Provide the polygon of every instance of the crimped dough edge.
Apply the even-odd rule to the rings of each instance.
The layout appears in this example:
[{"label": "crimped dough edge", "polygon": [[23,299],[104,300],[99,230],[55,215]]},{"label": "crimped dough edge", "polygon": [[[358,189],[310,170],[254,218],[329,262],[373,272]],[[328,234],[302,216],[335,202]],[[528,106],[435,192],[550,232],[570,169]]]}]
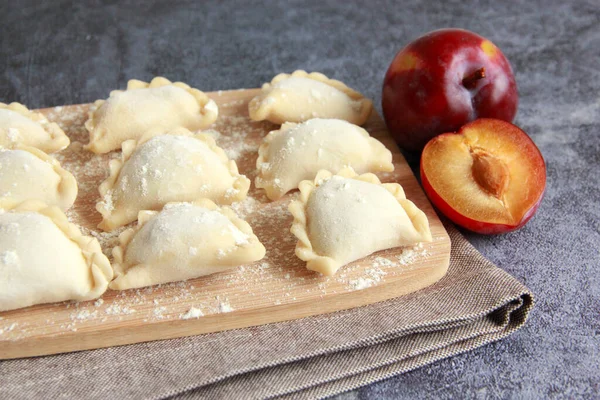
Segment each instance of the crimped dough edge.
[{"label": "crimped dough edge", "polygon": [[[0,151],[11,150],[20,150],[25,151],[45,162],[51,165],[54,171],[60,178],[60,182],[58,188],[60,203],[59,208],[63,211],[68,210],[74,203],[77,197],[78,191],[78,186],[75,177],[68,171],[63,168],[58,160],[50,156],[41,150],[30,146],[22,145],[17,145],[9,148],[7,148],[0,146]],[[6,196],[3,200],[3,204],[8,207],[16,205],[23,202]]]},{"label": "crimped dough edge", "polygon": [[[185,90],[195,98],[200,107],[200,113],[203,117],[203,126],[207,127],[216,121],[218,114],[218,108],[215,102],[206,95],[205,93],[182,82],[173,82],[163,77],[157,76],[149,82],[134,79],[128,80],[126,91],[141,89],[154,88],[171,85]],[[97,143],[106,134],[101,132],[97,132],[96,127],[98,123],[96,116],[96,112],[107,100],[101,99],[95,101],[88,112],[88,119],[84,125],[90,136],[90,141],[84,148],[99,154],[106,153],[109,151],[104,151],[97,148]],[[110,92],[109,97],[116,93],[123,92],[123,90],[114,90]]]},{"label": "crimped dough edge", "polygon": [[83,235],[79,227],[74,224],[69,222],[65,214],[57,206],[48,206],[44,202],[37,200],[28,200],[18,204],[13,204],[0,200],[0,209],[5,211],[22,212],[36,212],[49,218],[65,235],[69,239],[78,245],[91,273],[92,286],[90,292],[84,296],[74,298],[71,300],[83,301],[95,299],[101,296],[106,290],[113,277],[113,270],[108,259],[103,253],[100,245],[97,239],[93,237]]},{"label": "crimped dough edge", "polygon": [[266,179],[263,177],[264,173],[263,164],[269,161],[268,157],[270,144],[275,138],[279,134],[298,125],[297,123],[286,122],[277,130],[270,131],[264,138],[258,150],[258,155],[256,163],[256,167],[258,173],[255,179],[255,187],[264,189],[268,198],[272,201],[274,201],[280,198],[285,194],[280,191],[275,189],[272,183],[273,179]]},{"label": "crimped dough edge", "polygon": [[268,96],[273,85],[291,77],[305,78],[314,80],[328,85],[337,89],[347,95],[350,99],[361,103],[360,111],[357,120],[357,125],[363,125],[369,117],[373,108],[372,101],[366,98],[360,93],[350,88],[341,81],[329,78],[324,74],[317,72],[313,72],[309,73],[303,70],[297,70],[290,74],[282,73],[275,76],[270,83],[263,83],[260,94],[253,98],[249,103],[248,108],[250,118],[255,121],[269,120],[274,123],[279,123],[269,119],[274,102],[266,102],[264,101]]},{"label": "crimped dough edge", "polygon": [[70,142],[69,138],[57,123],[49,122],[45,116],[41,113],[29,110],[25,105],[17,102],[13,102],[9,104],[3,103],[0,102],[0,109],[5,109],[16,112],[25,117],[41,125],[44,130],[49,134],[49,141],[40,144],[38,148],[47,153],[52,153],[60,151],[69,146]]},{"label": "crimped dough edge", "polygon": [[[113,261],[113,269],[115,273],[115,278],[109,287],[114,290],[125,290],[128,288],[120,288],[119,283],[119,278],[126,276],[128,270],[135,268],[143,268],[148,266],[144,264],[125,265],[125,253],[130,242],[146,223],[160,213],[160,211],[147,210],[143,210],[138,213],[137,225],[122,232],[119,236],[119,244],[112,249]],[[204,198],[191,202],[186,203],[207,209],[213,211],[217,211],[222,214],[243,233],[249,237],[249,246],[260,246],[262,255],[260,259],[264,257],[266,250],[247,222],[237,216],[235,212],[230,208],[226,206],[217,206],[213,201]],[[187,202],[169,202],[165,206],[180,204]]]},{"label": "crimped dough edge", "polygon": [[[139,140],[130,139],[122,143],[122,160],[115,159],[109,162],[109,176],[100,184],[99,189],[100,199],[96,204],[96,210],[102,215],[103,219],[97,227],[105,231],[111,231],[126,224],[118,221],[112,221],[112,217],[113,211],[107,210],[103,205],[103,200],[106,195],[112,192],[123,167],[141,145],[157,136],[152,134],[142,136]],[[246,198],[250,185],[250,180],[244,175],[240,174],[236,162],[229,159],[223,149],[218,146],[212,136],[199,132],[194,133],[185,128],[177,128],[165,134],[166,135],[185,136],[194,138],[202,141],[227,165],[229,172],[235,179],[233,183],[232,188],[236,190],[234,195],[228,196],[226,201],[231,203],[240,201]]]},{"label": "crimped dough edge", "polygon": [[393,195],[405,210],[415,228],[425,236],[425,241],[432,241],[430,229],[426,215],[409,200],[407,200],[402,186],[397,183],[382,183],[376,175],[369,173],[358,175],[351,167],[347,167],[334,174],[326,170],[320,170],[313,181],[309,180],[302,181],[299,186],[300,193],[298,199],[294,200],[289,204],[288,208],[294,219],[290,231],[298,240],[295,250],[296,256],[307,263],[307,269],[319,272],[327,276],[331,276],[344,265],[330,257],[317,254],[314,250],[308,233],[306,208],[312,192],[323,183],[335,176],[354,179],[382,186]]},{"label": "crimped dough edge", "polygon": [[[265,163],[269,163],[269,150],[271,142],[280,134],[303,123],[287,122],[281,125],[280,129],[269,132],[264,138],[258,150],[258,157],[256,162],[257,176],[255,179],[255,187],[264,189],[268,198],[272,201],[276,201],[287,193],[277,189],[273,182],[278,177],[265,178],[265,171],[263,167]],[[375,158],[382,160],[386,157],[391,154],[390,150],[382,143],[373,137],[363,128],[357,126],[361,135],[366,138],[372,149],[376,150]],[[395,168],[393,162],[382,161],[379,166],[372,169],[372,172],[391,172]]]}]

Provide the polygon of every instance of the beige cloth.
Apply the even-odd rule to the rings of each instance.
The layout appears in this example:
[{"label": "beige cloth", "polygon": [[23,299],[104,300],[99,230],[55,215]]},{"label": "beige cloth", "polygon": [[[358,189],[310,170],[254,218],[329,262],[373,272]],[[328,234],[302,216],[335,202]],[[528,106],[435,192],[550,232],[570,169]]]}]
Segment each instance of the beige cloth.
[{"label": "beige cloth", "polygon": [[487,260],[452,226],[446,226],[453,242],[449,273],[436,284],[410,295],[364,307],[300,320],[185,338],[45,357],[0,362],[0,398],[95,398],[100,399],[129,397],[157,399],[172,396],[180,398],[259,398],[290,395],[297,399],[329,396],[396,375],[505,337],[523,325],[533,305],[533,295],[525,286]]}]

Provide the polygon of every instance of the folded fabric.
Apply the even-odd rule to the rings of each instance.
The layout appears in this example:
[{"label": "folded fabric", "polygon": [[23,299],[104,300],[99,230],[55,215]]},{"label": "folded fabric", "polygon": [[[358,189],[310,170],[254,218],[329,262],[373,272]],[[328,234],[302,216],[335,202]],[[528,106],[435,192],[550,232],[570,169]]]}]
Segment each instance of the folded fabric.
[{"label": "folded fabric", "polygon": [[359,308],[298,320],[185,338],[45,357],[0,362],[0,398],[67,397],[103,399],[129,397],[158,399],[175,396],[182,399],[205,398],[260,398],[291,395],[295,398],[310,398],[330,396],[402,373],[450,356],[464,352],[502,338],[520,328],[526,321],[534,302],[532,293],[521,283],[486,259],[452,226],[445,224],[453,243],[448,274],[437,283],[420,291],[391,300]]}]

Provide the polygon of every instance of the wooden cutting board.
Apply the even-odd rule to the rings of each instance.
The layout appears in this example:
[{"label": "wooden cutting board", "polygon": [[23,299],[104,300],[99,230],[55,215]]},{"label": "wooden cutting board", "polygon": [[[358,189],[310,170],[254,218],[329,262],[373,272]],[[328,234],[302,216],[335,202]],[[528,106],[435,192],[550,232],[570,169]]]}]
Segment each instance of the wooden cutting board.
[{"label": "wooden cutting board", "polygon": [[[434,283],[444,276],[449,265],[450,241],[445,230],[389,134],[381,118],[374,112],[364,127],[394,153],[395,172],[377,174],[385,182],[397,182],[402,185],[408,198],[427,214],[434,241],[411,248],[399,248],[382,251],[344,267],[333,277],[325,277],[307,270],[294,253],[296,238],[289,233],[292,218],[287,209],[292,193],[275,202],[269,202],[262,191],[252,186],[247,200],[233,206],[240,216],[248,221],[268,251],[262,261],[226,272],[193,280],[128,291],[107,291],[100,300],[79,303],[67,302],[37,306],[0,313],[0,359],[7,359],[61,353],[201,334],[295,319],[361,306],[411,293]],[[71,138],[71,146],[56,156],[65,168],[74,174],[79,184],[79,196],[74,206],[67,214],[71,222],[81,225],[83,232],[97,237],[107,255],[117,242],[118,231],[109,235],[95,228],[101,218],[94,206],[99,196],[96,188],[107,175],[109,159],[121,156],[119,152],[97,156],[81,148],[89,140],[84,125],[89,105],[73,105],[40,110],[49,120],[57,122]],[[209,94],[218,104],[220,113],[218,121],[209,131],[230,157],[237,161],[240,172],[255,181],[257,150],[262,138],[278,126],[265,122],[255,123],[248,118],[247,103],[259,90],[258,89],[214,92]]]}]

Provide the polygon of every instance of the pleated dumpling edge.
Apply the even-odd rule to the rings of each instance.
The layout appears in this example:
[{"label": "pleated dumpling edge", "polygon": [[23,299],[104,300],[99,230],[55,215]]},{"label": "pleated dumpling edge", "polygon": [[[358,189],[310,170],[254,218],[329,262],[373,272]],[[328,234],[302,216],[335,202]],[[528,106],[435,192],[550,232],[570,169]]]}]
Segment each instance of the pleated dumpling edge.
[{"label": "pleated dumpling edge", "polygon": [[[184,128],[179,128],[159,136],[148,134],[137,140],[128,140],[122,144],[122,159],[111,160],[109,164],[110,175],[99,185],[100,200],[96,205],[96,210],[102,214],[103,220],[98,226],[106,232],[135,221],[139,211],[146,209],[159,210],[166,202],[194,201],[205,197],[219,204],[230,204],[244,199],[250,187],[250,180],[244,175],[240,174],[236,162],[229,159],[223,149],[218,146],[212,136],[199,132],[194,133]],[[184,140],[198,141],[198,145],[206,149],[210,156],[221,165],[212,165],[209,172],[197,165],[189,168],[179,166],[177,160],[163,160],[164,157],[151,157],[148,164],[140,167],[143,171],[135,171],[149,176],[144,187],[144,177],[140,181],[143,185],[128,190],[124,200],[119,198],[120,189],[125,178],[131,187],[134,183],[134,176],[121,176],[128,162],[137,157],[136,152],[146,150],[144,145],[162,141],[168,141],[172,137],[179,137]],[[186,191],[185,195],[178,195],[177,190],[173,189],[168,196],[161,194],[161,183],[169,173],[176,174],[167,184]],[[212,182],[222,186],[218,190],[198,180],[196,175],[206,173],[228,175],[213,177]],[[182,151],[192,151],[192,146],[181,143]],[[158,194],[167,199],[163,202],[156,198]],[[197,193],[193,194],[188,191],[197,186]],[[147,199],[141,199],[147,191]],[[155,169],[150,163],[158,165]],[[153,188],[157,193],[151,195]],[[158,182],[155,189],[154,182]]]},{"label": "pleated dumpling edge", "polygon": [[70,143],[70,139],[60,127],[55,122],[49,122],[43,114],[28,109],[25,105],[15,102],[8,104],[0,103],[0,146],[9,147],[16,145],[24,145],[37,148],[47,153],[53,153],[65,149]]},{"label": "pleated dumpling edge", "polygon": [[[17,145],[10,148],[4,148],[0,146],[0,166],[4,171],[0,179],[0,188],[2,192],[1,198],[5,207],[14,206],[27,200],[38,200],[43,201],[49,206],[55,205],[65,211],[73,205],[77,197],[78,191],[78,185],[73,175],[61,166],[59,161],[37,148],[23,145]],[[49,173],[55,175],[50,177]],[[52,188],[53,184],[57,186]]]},{"label": "pleated dumpling edge", "polygon": [[342,119],[357,125],[363,125],[369,117],[373,108],[372,101],[366,98],[360,93],[350,88],[341,81],[330,79],[322,73],[315,72],[309,73],[303,70],[298,70],[290,74],[281,73],[274,77],[270,83],[263,84],[261,92],[249,102],[248,108],[250,119],[257,121],[267,120],[276,124],[282,124],[286,122],[302,122],[312,118],[333,118]]},{"label": "pleated dumpling edge", "polygon": [[[113,277],[113,270],[107,257],[103,253],[97,238],[83,235],[79,227],[69,222],[65,214],[57,206],[49,206],[38,200],[28,200],[17,205],[7,204],[0,199],[0,221],[11,214],[29,214],[34,226],[30,226],[26,218],[23,225],[11,220],[6,222],[4,229],[10,229],[6,233],[11,235],[12,240],[16,240],[16,248],[6,249],[2,252],[2,264],[20,263],[21,257],[42,258],[41,265],[28,264],[17,270],[13,269],[5,270],[13,275],[12,280],[5,277],[0,280],[0,286],[11,281],[11,285],[0,290],[0,311],[21,308],[37,304],[50,303],[68,300],[84,301],[98,298],[104,293]],[[66,249],[69,254],[61,254],[60,259],[50,260],[44,257],[45,251],[35,251],[30,246],[50,246],[50,254]],[[39,241],[28,245],[27,241],[33,238],[29,234],[23,241],[17,240],[19,235],[10,234],[11,229],[19,231],[27,229],[34,235],[45,236]],[[56,270],[48,270],[49,263],[64,268],[64,271]],[[65,241],[55,236],[56,232],[62,232]],[[45,279],[50,281],[39,281],[31,282],[31,279]],[[52,240],[58,240],[56,244],[52,245]],[[3,242],[3,246],[13,246]],[[79,267],[74,264],[81,263]],[[78,257],[77,252],[82,253]],[[67,265],[70,261],[72,265]]]},{"label": "pleated dumpling edge", "polygon": [[[294,218],[290,231],[298,240],[295,251],[298,258],[307,262],[306,268],[331,276],[342,266],[380,250],[432,241],[432,237],[427,216],[411,201],[407,200],[401,185],[394,183],[381,183],[378,177],[371,173],[359,175],[349,166],[334,174],[326,170],[320,170],[315,179],[302,181],[299,186],[299,197],[290,203],[288,208]],[[337,201],[335,192],[323,192],[317,200],[311,198],[318,189],[331,182],[339,184],[335,191],[344,196],[341,202]],[[351,211],[340,209],[328,209],[329,205],[318,208],[331,199],[336,204],[349,204],[357,208]],[[353,231],[356,226],[366,227],[373,232]],[[361,188],[355,190],[348,184],[355,180]],[[363,196],[366,188],[367,193],[372,189],[372,196]],[[391,223],[390,218],[397,219],[396,226]],[[364,215],[361,210],[370,212],[372,215]],[[374,198],[382,203],[372,204]],[[391,210],[395,215],[386,215]]]},{"label": "pleated dumpling edge", "polygon": [[258,172],[255,182],[256,187],[265,189],[267,196],[270,200],[276,200],[297,187],[302,180],[313,179],[319,170],[325,169],[335,173],[346,166],[352,167],[357,173],[376,172],[390,172],[394,170],[392,152],[385,145],[369,134],[365,129],[343,120],[314,118],[301,123],[284,123],[279,130],[271,131],[263,140],[259,148],[256,166]]},{"label": "pleated dumpling edge", "polygon": [[[126,90],[112,90],[108,98],[95,101],[89,111],[85,125],[90,137],[90,142],[84,147],[95,153],[103,154],[119,148],[124,141],[131,139],[137,140],[143,135],[158,134],[181,127],[191,130],[203,129],[215,122],[218,116],[218,105],[203,92],[182,82],[173,82],[163,77],[156,77],[149,82],[133,79],[128,81]],[[138,116],[143,113],[143,117]]]},{"label": "pleated dumpling edge", "polygon": [[[119,235],[119,245],[113,248],[113,267],[117,278],[109,285],[111,289],[122,290],[190,279],[223,271],[260,260],[265,256],[266,250],[248,223],[240,218],[228,207],[220,207],[207,198],[188,203],[169,203],[160,211],[140,211],[137,226],[126,230]],[[169,240],[164,240],[165,235],[169,236]]]}]

